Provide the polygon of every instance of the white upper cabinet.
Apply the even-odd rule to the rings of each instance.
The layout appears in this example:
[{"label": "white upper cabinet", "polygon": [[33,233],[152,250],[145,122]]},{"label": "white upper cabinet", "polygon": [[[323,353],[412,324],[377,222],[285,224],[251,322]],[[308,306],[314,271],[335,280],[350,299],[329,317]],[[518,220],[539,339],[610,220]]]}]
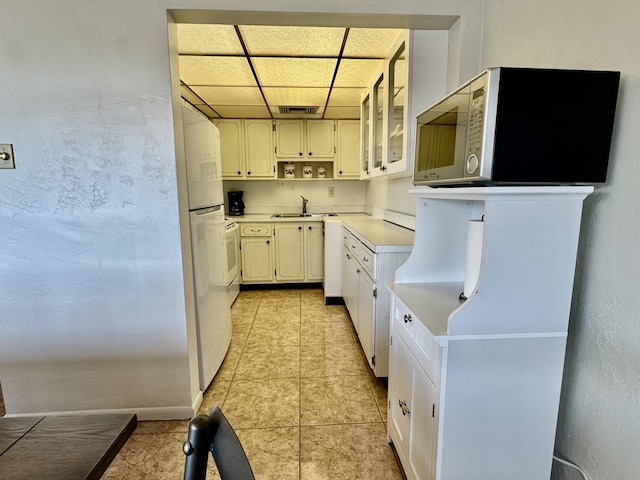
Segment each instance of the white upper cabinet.
[{"label": "white upper cabinet", "polygon": [[276,120],[275,140],[276,144],[276,157],[280,159],[287,159],[291,160],[300,159],[325,159],[329,160],[335,158],[335,120]]},{"label": "white upper cabinet", "polygon": [[411,30],[403,32],[398,38],[381,69],[373,78],[369,89],[363,96],[361,107],[362,116],[361,147],[361,178],[365,179],[383,175],[405,176],[410,175],[413,168],[415,141],[415,116],[446,93],[446,85],[448,34],[444,31]]},{"label": "white upper cabinet", "polygon": [[334,170],[334,178],[358,178],[360,174],[360,120],[337,120],[337,143],[336,166]]},{"label": "white upper cabinet", "polygon": [[220,119],[213,122],[218,128],[220,133],[222,168],[222,176],[224,180],[237,179],[248,179],[255,178],[262,179],[275,177],[275,162],[273,151],[272,121],[261,119],[250,120],[234,119]]}]

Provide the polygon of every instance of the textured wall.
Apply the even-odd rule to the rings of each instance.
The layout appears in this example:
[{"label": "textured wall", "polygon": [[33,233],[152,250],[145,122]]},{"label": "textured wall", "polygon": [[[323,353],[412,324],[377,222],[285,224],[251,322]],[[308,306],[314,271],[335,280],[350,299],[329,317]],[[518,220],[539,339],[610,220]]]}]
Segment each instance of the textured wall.
[{"label": "textured wall", "polygon": [[184,174],[174,139],[180,136],[174,122],[176,79],[171,77],[167,21],[167,8],[236,10],[234,19],[278,23],[299,18],[323,21],[327,18],[310,12],[328,13],[331,21],[380,21],[380,14],[407,15],[461,15],[470,20],[458,24],[460,70],[475,69],[478,60],[481,0],[344,1],[340,0],[247,0],[240,5],[236,0],[154,0],[94,2],[71,0],[31,0],[23,2],[0,0],[3,22],[0,32],[0,90],[3,101],[0,111],[0,141],[14,143],[17,169],[0,171],[0,319],[0,377],[8,413],[84,410],[190,407],[193,395],[189,346],[193,344],[193,302],[185,231]]},{"label": "textured wall", "polygon": [[[483,30],[482,64],[486,67],[499,65],[621,70],[622,77],[608,181],[586,200],[585,205],[572,312],[556,447],[560,453],[582,466],[592,480],[636,480],[640,471],[640,458],[636,452],[640,443],[640,358],[638,347],[640,336],[640,298],[637,293],[637,280],[640,272],[638,189],[640,138],[637,133],[640,116],[640,57],[636,37],[640,29],[640,4],[632,0],[619,0],[607,3],[574,0],[561,2],[546,0],[534,2],[498,0],[486,0]],[[553,478],[579,479],[578,474],[556,465]]]}]

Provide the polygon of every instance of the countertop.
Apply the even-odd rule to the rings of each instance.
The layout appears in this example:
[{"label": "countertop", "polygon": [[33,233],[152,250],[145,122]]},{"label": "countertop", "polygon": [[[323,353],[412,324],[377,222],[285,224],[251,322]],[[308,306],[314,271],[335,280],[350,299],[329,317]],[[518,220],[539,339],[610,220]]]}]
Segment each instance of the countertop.
[{"label": "countertop", "polygon": [[291,222],[340,222],[345,226],[374,252],[411,252],[414,241],[414,231],[387,221],[362,213],[341,213],[336,215],[320,214],[321,213],[306,217],[274,217],[270,214],[251,214],[229,217],[240,223],[255,223],[266,222],[270,223]]}]

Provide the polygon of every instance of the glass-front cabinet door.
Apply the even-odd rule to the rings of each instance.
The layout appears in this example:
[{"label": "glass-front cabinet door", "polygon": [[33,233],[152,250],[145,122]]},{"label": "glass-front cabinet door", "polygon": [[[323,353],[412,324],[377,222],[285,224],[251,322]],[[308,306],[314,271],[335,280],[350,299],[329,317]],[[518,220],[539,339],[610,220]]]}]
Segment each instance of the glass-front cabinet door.
[{"label": "glass-front cabinet door", "polygon": [[378,77],[374,84],[372,93],[373,95],[372,101],[374,106],[373,130],[372,134],[373,144],[373,169],[380,169],[384,171],[383,159],[383,135],[384,117],[385,119],[384,110],[385,105],[384,98],[384,73]]},{"label": "glass-front cabinet door", "polygon": [[389,69],[389,118],[387,142],[388,154],[386,163],[391,164],[401,161],[405,158],[406,145],[404,139],[406,102],[407,94],[407,76],[408,72],[406,54],[406,41],[402,41],[393,55],[390,60]]},{"label": "glass-front cabinet door", "polygon": [[361,142],[361,167],[360,167],[363,178],[369,173],[371,164],[370,160],[370,120],[371,114],[370,109],[371,105],[369,92],[366,92],[361,101],[361,136],[360,134]]}]

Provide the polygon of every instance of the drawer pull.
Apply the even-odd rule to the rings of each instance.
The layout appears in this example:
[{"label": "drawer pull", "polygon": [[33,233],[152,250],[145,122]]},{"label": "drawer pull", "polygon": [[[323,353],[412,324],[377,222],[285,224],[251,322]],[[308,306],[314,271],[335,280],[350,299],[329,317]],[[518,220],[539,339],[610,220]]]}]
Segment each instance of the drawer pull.
[{"label": "drawer pull", "polygon": [[362,261],[364,262],[368,262],[368,258],[364,257],[363,257]]},{"label": "drawer pull", "polygon": [[412,316],[409,314],[405,314],[404,317],[404,322],[407,323],[411,322],[412,320]]},{"label": "drawer pull", "polygon": [[355,250],[357,247],[356,245],[352,245],[351,248]]}]

